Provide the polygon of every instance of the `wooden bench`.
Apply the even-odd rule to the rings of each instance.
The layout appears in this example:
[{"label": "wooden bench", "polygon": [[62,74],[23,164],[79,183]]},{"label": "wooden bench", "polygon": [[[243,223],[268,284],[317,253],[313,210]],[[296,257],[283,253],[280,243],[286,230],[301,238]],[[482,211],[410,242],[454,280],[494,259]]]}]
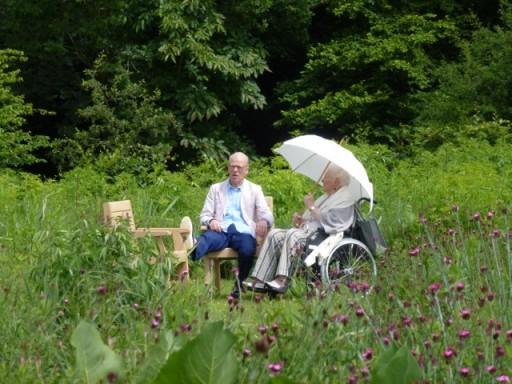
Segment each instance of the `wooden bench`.
[{"label": "wooden bench", "polygon": [[[221,271],[220,266],[223,261],[230,260],[238,260],[238,253],[234,249],[230,248],[226,248],[220,251],[212,252],[205,255],[203,259],[204,260],[205,276],[205,284],[210,286],[212,279],[212,272],[213,274],[215,290],[220,291],[221,281]],[[263,243],[265,239],[257,237],[257,247],[255,257],[257,257]],[[273,211],[273,198],[270,196],[265,196],[265,199],[270,210]]]},{"label": "wooden bench", "polygon": [[129,231],[137,238],[150,235],[157,243],[160,258],[162,259],[167,256],[167,250],[164,241],[165,236],[171,238],[173,243],[173,250],[172,255],[176,260],[178,264],[178,273],[181,279],[185,280],[189,280],[188,253],[187,245],[191,242],[187,241],[191,234],[189,229],[183,227],[183,221],[179,228],[140,228],[136,227],[131,202],[130,200],[106,202],[103,205],[103,220],[105,224],[114,227],[118,225],[124,219],[127,223]]}]

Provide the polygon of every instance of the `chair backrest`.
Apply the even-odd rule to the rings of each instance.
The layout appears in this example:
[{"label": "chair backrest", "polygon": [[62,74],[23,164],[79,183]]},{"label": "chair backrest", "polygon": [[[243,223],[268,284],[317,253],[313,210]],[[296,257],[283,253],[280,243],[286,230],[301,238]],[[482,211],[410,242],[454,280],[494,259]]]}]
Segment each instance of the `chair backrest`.
[{"label": "chair backrest", "polygon": [[265,199],[269,208],[272,213],[273,211],[273,197],[271,196],[265,196]]},{"label": "chair backrest", "polygon": [[105,224],[112,226],[117,226],[121,220],[126,220],[128,224],[128,228],[132,231],[136,230],[131,202],[130,200],[119,201],[107,202],[103,204],[103,219]]}]

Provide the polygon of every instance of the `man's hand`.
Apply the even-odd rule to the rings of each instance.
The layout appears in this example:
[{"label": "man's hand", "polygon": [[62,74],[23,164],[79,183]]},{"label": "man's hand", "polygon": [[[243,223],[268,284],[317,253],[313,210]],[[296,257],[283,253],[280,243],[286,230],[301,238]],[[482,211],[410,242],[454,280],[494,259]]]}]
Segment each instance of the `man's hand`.
[{"label": "man's hand", "polygon": [[268,224],[266,220],[261,220],[256,223],[256,236],[262,238],[266,236],[268,231]]},{"label": "man's hand", "polygon": [[218,232],[222,232],[222,228],[220,223],[215,219],[213,219],[209,222],[208,227],[210,230]]}]

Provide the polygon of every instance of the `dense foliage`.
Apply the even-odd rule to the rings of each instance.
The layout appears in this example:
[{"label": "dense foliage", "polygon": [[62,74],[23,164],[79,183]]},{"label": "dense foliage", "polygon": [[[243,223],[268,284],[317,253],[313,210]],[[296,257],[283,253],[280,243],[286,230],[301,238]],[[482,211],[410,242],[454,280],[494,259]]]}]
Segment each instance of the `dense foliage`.
[{"label": "dense foliage", "polygon": [[[49,161],[50,167],[38,171],[50,175],[90,162],[100,154],[113,152],[115,156],[141,160],[143,167],[157,165],[178,169],[195,160],[224,157],[226,153],[236,149],[268,155],[272,144],[298,132],[315,132],[330,137],[347,136],[354,142],[383,143],[408,156],[417,147],[437,148],[441,143],[476,134],[490,141],[510,134],[510,5],[508,0],[486,2],[472,1],[360,1],[315,0],[173,1],[26,1],[4,0],[0,9],[0,48],[17,51],[27,61],[9,64],[17,79],[12,98],[2,101],[16,109],[22,99],[24,107],[49,110],[46,114],[17,111],[19,132],[50,136],[52,149],[38,150],[36,156]],[[29,165],[34,159],[21,158],[18,165]],[[19,139],[12,147],[24,147],[26,141]],[[45,143],[32,141],[35,150]],[[4,81],[0,87],[11,89]]]}]

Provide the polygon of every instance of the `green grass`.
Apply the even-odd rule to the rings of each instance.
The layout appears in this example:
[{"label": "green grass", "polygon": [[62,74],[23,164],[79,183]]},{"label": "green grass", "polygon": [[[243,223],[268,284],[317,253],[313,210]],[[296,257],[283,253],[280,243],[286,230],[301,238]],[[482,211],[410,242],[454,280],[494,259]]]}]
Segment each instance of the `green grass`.
[{"label": "green grass", "polygon": [[[340,286],[339,291],[308,293],[303,282],[297,281],[293,290],[276,300],[246,292],[235,306],[226,299],[233,285],[227,265],[221,293],[214,293],[204,286],[202,263],[192,263],[190,282],[177,282],[173,262],[151,264],[146,261],[157,252],[152,239],[134,240],[125,228],[111,233],[101,223],[101,205],[104,201],[131,198],[137,223],[148,226],[175,226],[183,214],[199,213],[210,180],[204,174],[206,165],[182,174],[156,174],[142,189],[133,175],[123,174],[109,181],[91,169],[77,169],[57,181],[43,182],[33,176],[4,172],[0,177],[0,263],[0,322],[2,326],[0,333],[0,373],[6,382],[84,382],[77,375],[77,363],[70,337],[82,319],[95,324],[105,344],[122,358],[126,381],[134,381],[147,360],[149,351],[170,332],[185,342],[197,336],[208,324],[220,319],[236,339],[233,350],[240,367],[239,382],[266,383],[274,377],[286,377],[295,382],[346,382],[355,378],[363,382],[377,371],[380,357],[385,356],[391,345],[404,346],[419,364],[424,379],[432,383],[459,382],[494,383],[499,375],[512,375],[512,316],[509,310],[512,299],[512,268],[510,211],[512,198],[511,147],[503,143],[492,147],[482,143],[468,143],[462,148],[443,147],[434,154],[424,153],[409,161],[385,161],[391,154],[369,147],[356,148],[371,174],[379,203],[375,210],[391,249],[378,259],[378,283],[369,296]],[[275,198],[277,226],[284,226],[311,184],[288,171],[263,164],[251,167],[252,176]],[[280,373],[272,372],[267,365],[281,363]],[[420,250],[416,256],[408,255],[412,249]]]}]

